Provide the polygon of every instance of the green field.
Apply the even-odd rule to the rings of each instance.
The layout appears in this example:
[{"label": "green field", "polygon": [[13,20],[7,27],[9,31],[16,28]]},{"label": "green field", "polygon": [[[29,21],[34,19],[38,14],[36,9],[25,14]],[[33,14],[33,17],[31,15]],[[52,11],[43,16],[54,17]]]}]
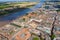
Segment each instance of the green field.
[{"label": "green field", "polygon": [[[34,2],[35,4],[32,4],[32,2],[15,2],[11,3],[3,3],[1,4],[0,2],[0,16],[12,13],[13,12],[19,11],[17,10],[21,8],[21,7],[24,8],[30,8],[34,6],[36,4],[38,3]],[[11,8],[12,8],[12,10],[8,9]],[[31,4],[30,6],[27,4]],[[21,4],[22,4],[22,5],[21,6]],[[15,10],[15,8],[16,8],[16,9]]]},{"label": "green field", "polygon": [[[0,4],[0,9],[9,8],[10,7],[14,7],[14,5],[20,6],[17,4],[28,4],[32,2],[14,2],[16,3],[12,3],[8,4],[6,3],[4,4]],[[32,4],[30,7],[33,6]],[[27,7],[29,7],[28,5]]]},{"label": "green field", "polygon": [[10,4],[0,4],[0,9],[8,8],[9,7],[14,6]]}]

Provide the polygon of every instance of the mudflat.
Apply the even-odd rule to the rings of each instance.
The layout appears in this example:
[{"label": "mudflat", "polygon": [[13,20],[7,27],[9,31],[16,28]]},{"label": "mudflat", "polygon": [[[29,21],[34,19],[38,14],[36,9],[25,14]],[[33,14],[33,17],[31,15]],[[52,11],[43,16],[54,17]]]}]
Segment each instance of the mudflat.
[{"label": "mudflat", "polygon": [[0,27],[4,27],[3,26],[10,23],[12,21],[0,21]]}]

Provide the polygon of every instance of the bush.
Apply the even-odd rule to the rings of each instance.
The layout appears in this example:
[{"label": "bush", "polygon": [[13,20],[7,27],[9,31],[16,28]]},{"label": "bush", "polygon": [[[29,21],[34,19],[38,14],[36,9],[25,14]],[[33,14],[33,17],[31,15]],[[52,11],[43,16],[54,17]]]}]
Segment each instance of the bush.
[{"label": "bush", "polygon": [[12,23],[10,24],[20,28],[22,26]]},{"label": "bush", "polygon": [[33,40],[39,40],[39,38],[38,37],[34,37]]}]

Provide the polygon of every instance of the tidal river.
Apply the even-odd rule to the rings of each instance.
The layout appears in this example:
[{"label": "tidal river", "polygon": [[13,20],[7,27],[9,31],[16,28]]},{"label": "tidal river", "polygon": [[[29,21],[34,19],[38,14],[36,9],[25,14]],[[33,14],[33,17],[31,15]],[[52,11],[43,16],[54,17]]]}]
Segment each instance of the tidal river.
[{"label": "tidal river", "polygon": [[11,15],[5,15],[7,16],[0,17],[0,26],[2,26],[9,23],[13,20],[14,20],[23,15],[27,13],[35,10],[43,5],[44,1],[41,1],[41,2],[31,8],[27,8],[17,12],[13,13],[9,14]]}]

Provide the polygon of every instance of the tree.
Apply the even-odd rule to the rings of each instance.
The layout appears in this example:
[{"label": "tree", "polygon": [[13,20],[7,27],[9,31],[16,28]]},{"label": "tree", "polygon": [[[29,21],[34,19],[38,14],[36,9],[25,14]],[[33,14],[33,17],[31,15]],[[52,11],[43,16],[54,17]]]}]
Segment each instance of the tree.
[{"label": "tree", "polygon": [[52,24],[51,35],[50,36],[51,40],[54,40],[55,36],[53,30],[54,32],[54,28],[55,24],[54,26],[56,19],[57,14],[56,16],[55,14],[54,20]]},{"label": "tree", "polygon": [[23,18],[23,21],[25,21],[25,18]]},{"label": "tree", "polygon": [[40,32],[39,38],[42,40],[45,40],[42,38],[42,34]]}]

